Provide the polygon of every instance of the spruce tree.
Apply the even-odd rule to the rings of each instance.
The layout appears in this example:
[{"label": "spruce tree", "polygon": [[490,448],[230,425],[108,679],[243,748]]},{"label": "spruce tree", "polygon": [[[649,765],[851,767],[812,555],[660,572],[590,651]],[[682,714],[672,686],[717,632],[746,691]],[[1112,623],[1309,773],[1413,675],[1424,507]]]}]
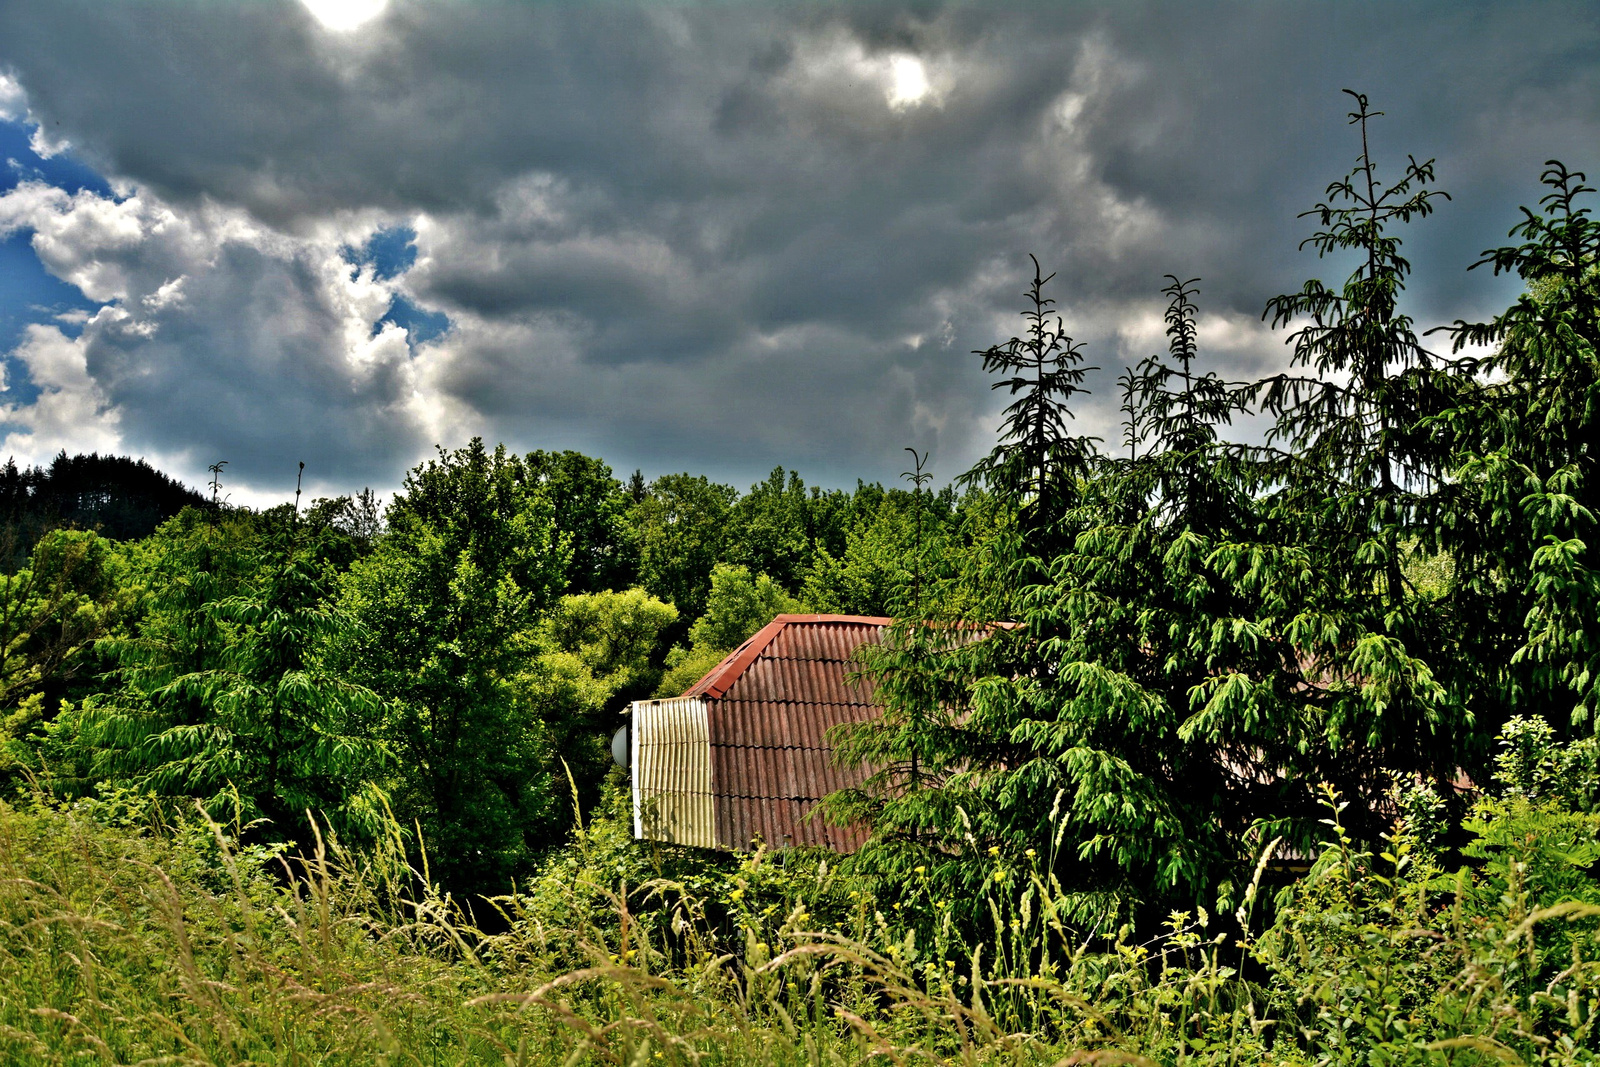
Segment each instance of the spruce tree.
[{"label": "spruce tree", "polygon": [[1325,257],[1354,252],[1359,263],[1338,290],[1311,279],[1299,291],[1272,298],[1263,316],[1275,327],[1292,327],[1293,364],[1315,374],[1280,373],[1257,384],[1254,391],[1263,409],[1277,417],[1268,441],[1287,445],[1275,472],[1283,514],[1306,524],[1302,533],[1351,567],[1346,585],[1362,598],[1375,585],[1385,611],[1404,611],[1403,546],[1416,531],[1420,499],[1437,484],[1449,455],[1428,430],[1428,418],[1445,410],[1452,394],[1450,369],[1425,348],[1400,303],[1411,268],[1393,226],[1429,216],[1446,193],[1432,188],[1434,163],[1409,157],[1398,180],[1384,185],[1369,145],[1369,122],[1383,113],[1371,111],[1366,96],[1346,90],[1358,104],[1348,120],[1360,130],[1361,152],[1351,173],[1327,186],[1326,199],[1301,217],[1315,217],[1320,228],[1301,243]]},{"label": "spruce tree", "polygon": [[952,780],[981,839],[1015,855],[1059,841],[1053,861],[1063,884],[1093,895],[1108,888],[1147,899],[1215,881],[1237,864],[1260,798],[1233,770],[1249,761],[1253,739],[1237,729],[1221,739],[1186,732],[1194,693],[1221,663],[1242,660],[1233,629],[1217,624],[1242,612],[1234,590],[1210,563],[1217,545],[1248,529],[1252,502],[1242,483],[1239,451],[1219,442],[1217,426],[1231,420],[1242,400],[1232,384],[1197,368],[1195,284],[1173,277],[1166,291],[1169,352],[1149,358],[1123,378],[1129,457],[1102,460],[1081,483],[1076,505],[1062,520],[1076,535],[1016,596],[1017,625],[965,650],[966,666],[980,672],[971,692],[971,756]]},{"label": "spruce tree", "polygon": [[[1069,432],[1070,402],[1085,391],[1084,349],[1070,337],[1045,288],[1052,279],[1032,256],[1033,275],[1026,293],[1025,332],[976,354],[1014,400],[1004,409],[998,446],[959,480],[976,493],[992,495],[996,515],[955,582],[929,582],[922,540],[902,580],[898,616],[879,647],[863,651],[863,679],[873,685],[884,712],[882,718],[835,731],[840,761],[872,769],[862,787],[829,798],[828,818],[866,824],[873,834],[853,866],[893,884],[916,867],[929,868],[954,899],[976,899],[974,879],[984,876],[972,859],[993,841],[997,818],[983,808],[994,801],[972,785],[972,771],[1027,760],[1027,746],[979,715],[973,680],[1022,677],[1038,662],[1038,645],[1024,631],[1002,624],[1013,609],[1016,591],[1038,581],[1062,546],[1071,543],[1081,495],[1097,461],[1093,439]],[[920,466],[908,475],[920,484]]]},{"label": "spruce tree", "polygon": [[[1356,94],[1361,149],[1355,166],[1310,213],[1320,225],[1305,244],[1323,255],[1358,252],[1357,268],[1337,289],[1315,280],[1269,303],[1265,317],[1290,333],[1295,371],[1243,388],[1199,370],[1194,283],[1169,276],[1168,349],[1123,377],[1127,457],[1108,458],[1063,433],[1082,355],[1049,316],[1036,269],[1028,337],[985,352],[985,365],[1022,398],[1008,409],[999,447],[969,475],[1002,498],[1014,519],[977,574],[991,614],[967,620],[989,636],[937,650],[906,695],[884,687],[890,721],[900,700],[937,702],[953,731],[940,742],[944,783],[921,807],[943,832],[937,851],[954,867],[977,849],[1050,854],[1063,884],[1152,903],[1229,904],[1255,849],[1275,835],[1310,849],[1319,831],[1318,783],[1332,783],[1350,802],[1345,825],[1371,838],[1387,826],[1383,796],[1396,781],[1452,779],[1472,738],[1472,717],[1456,687],[1461,652],[1449,647],[1443,610],[1406,581],[1408,559],[1437,545],[1429,509],[1451,459],[1438,421],[1462,395],[1460,367],[1425,350],[1400,302],[1409,271],[1397,228],[1434,210],[1433,165],[1410,159],[1395,183],[1381,182],[1366,132],[1374,111]],[[1229,444],[1218,431],[1256,399],[1277,421],[1265,447]]]},{"label": "spruce tree", "polygon": [[[1290,710],[1281,723],[1301,751],[1282,771],[1337,784],[1351,804],[1345,823],[1372,839],[1387,825],[1384,796],[1392,784],[1416,774],[1445,788],[1474,748],[1474,721],[1460,682],[1471,669],[1451,640],[1445,606],[1419,593],[1405,576],[1409,561],[1438,551],[1438,525],[1430,516],[1453,454],[1436,421],[1460,400],[1465,368],[1426,349],[1401,301],[1412,266],[1402,253],[1401,226],[1427,217],[1447,194],[1433,188],[1434,162],[1408,157],[1395,181],[1382,180],[1368,132],[1377,115],[1364,95],[1351,92],[1357,106],[1348,119],[1360,134],[1360,153],[1351,172],[1328,186],[1324,200],[1306,213],[1318,227],[1303,243],[1321,258],[1354,254],[1355,268],[1337,289],[1315,280],[1269,301],[1263,317],[1290,333],[1295,372],[1268,377],[1250,390],[1265,411],[1276,416],[1264,478],[1260,542],[1289,549],[1276,567],[1264,567],[1259,545],[1225,546],[1215,561],[1243,593],[1275,607],[1259,613],[1264,634],[1283,649],[1283,665],[1274,680]],[[1230,681],[1209,683],[1221,694]]]},{"label": "spruce tree", "polygon": [[958,717],[965,700],[963,676],[948,669],[950,654],[983,633],[941,610],[930,547],[932,540],[925,515],[926,456],[910,448],[914,466],[902,476],[913,486],[913,533],[892,605],[894,620],[879,643],[862,647],[857,684],[870,685],[884,710],[882,717],[835,728],[836,758],[842,764],[865,767],[870,771],[860,786],[829,797],[824,816],[838,823],[855,823],[871,827],[873,837],[855,863],[857,869],[895,880],[926,864],[946,864],[962,851],[958,805],[948,782],[962,757],[969,737]]},{"label": "spruce tree", "polygon": [[1581,174],[1552,159],[1541,176],[1548,193],[1510,231],[1520,242],[1486,251],[1475,265],[1521,277],[1527,288],[1512,306],[1486,323],[1457,322],[1450,330],[1457,351],[1467,344],[1490,348],[1488,356],[1469,363],[1471,388],[1439,424],[1454,436],[1457,465],[1435,508],[1442,546],[1452,559],[1449,599],[1466,661],[1475,667],[1469,680],[1484,737],[1492,736],[1511,714],[1541,713],[1558,729],[1600,730],[1600,642],[1591,623],[1600,611],[1600,568],[1592,559],[1600,501],[1600,242],[1600,229],[1584,200],[1594,193]]},{"label": "spruce tree", "polygon": [[1071,537],[1061,524],[1077,499],[1081,480],[1088,474],[1096,461],[1095,438],[1067,432],[1073,398],[1088,392],[1083,383],[1089,373],[1099,368],[1084,365],[1084,347],[1067,334],[1055,300],[1044,292],[1056,274],[1044,275],[1037,258],[1030,255],[1034,273],[1025,297],[1030,306],[1024,313],[1025,334],[978,352],[985,371],[998,376],[991,390],[1004,390],[1015,399],[1003,410],[998,445],[957,481],[964,485],[988,487],[1013,504],[1024,539],[1023,552],[1034,556],[1045,555]]}]

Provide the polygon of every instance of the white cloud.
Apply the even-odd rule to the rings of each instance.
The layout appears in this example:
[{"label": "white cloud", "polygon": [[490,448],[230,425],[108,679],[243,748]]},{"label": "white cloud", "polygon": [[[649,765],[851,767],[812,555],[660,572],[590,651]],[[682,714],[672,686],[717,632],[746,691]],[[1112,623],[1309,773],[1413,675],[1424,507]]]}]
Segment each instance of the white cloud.
[{"label": "white cloud", "polygon": [[36,155],[43,159],[48,159],[68,150],[71,146],[71,141],[62,136],[51,134],[42,124],[35,127],[30,136],[29,141],[30,150]]},{"label": "white cloud", "polygon": [[143,297],[141,303],[148,309],[152,311],[160,311],[180,304],[183,300],[183,285],[186,280],[185,276],[180,276],[163,283],[155,292]]},{"label": "white cloud", "polygon": [[795,36],[793,58],[772,82],[771,91],[785,113],[822,134],[857,135],[890,130],[900,116],[930,106],[937,107],[952,87],[954,63],[950,58],[878,49],[843,26],[835,25]]},{"label": "white cloud", "polygon": [[46,268],[101,305],[73,339],[54,326],[35,326],[11,354],[41,391],[37,403],[7,408],[6,419],[17,427],[6,445],[21,456],[68,446],[161,453],[192,481],[215,458],[228,458],[241,482],[260,482],[304,457],[326,478],[337,472],[384,483],[422,452],[422,427],[406,330],[392,324],[377,328],[396,292],[396,280],[379,280],[370,267],[353,270],[342,249],[363,242],[372,227],[323,226],[312,236],[286,235],[263,228],[241,210],[218,205],[174,206],[141,189],[119,202],[87,190],[73,195],[39,183],[26,183],[0,196],[0,233],[31,231],[33,248]]},{"label": "white cloud", "polygon": [[46,268],[57,277],[78,287],[89,299],[104,303],[129,297],[129,270],[148,233],[171,226],[176,220],[172,213],[136,196],[119,203],[87,190],[74,194],[40,182],[25,182],[0,197],[0,234],[9,234],[20,229],[33,230],[32,247]]},{"label": "white cloud", "polygon": [[59,131],[52,133],[33,113],[29,107],[27,94],[18,79],[12,74],[0,70],[0,121],[35,124],[29,138],[29,149],[40,158],[48,159],[68,149],[71,144]]},{"label": "white cloud", "polygon": [[0,120],[15,122],[21,122],[27,115],[27,96],[20,83],[13,74],[0,71]]},{"label": "white cloud", "polygon": [[85,338],[69,338],[54,326],[35,324],[27,327],[22,341],[10,355],[24,366],[39,394],[32,403],[0,405],[0,423],[8,427],[0,451],[22,463],[47,463],[59,450],[122,452],[119,417],[87,370]]}]

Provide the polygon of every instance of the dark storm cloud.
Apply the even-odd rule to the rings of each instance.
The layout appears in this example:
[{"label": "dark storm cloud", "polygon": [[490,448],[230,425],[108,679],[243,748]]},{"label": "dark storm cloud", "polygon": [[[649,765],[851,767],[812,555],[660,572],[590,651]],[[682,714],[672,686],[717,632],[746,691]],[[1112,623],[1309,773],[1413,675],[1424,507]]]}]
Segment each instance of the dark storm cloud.
[{"label": "dark storm cloud", "polygon": [[[1012,332],[1028,251],[1060,273],[1055,292],[1108,386],[1118,367],[1158,346],[1161,275],[1201,276],[1212,353],[1231,376],[1250,376],[1282,361],[1281,346],[1255,323],[1266,297],[1335,269],[1295,250],[1308,225],[1296,219],[1357,151],[1340,88],[1362,88],[1387,115],[1375,125],[1376,146],[1393,174],[1405,152],[1439,157],[1440,184],[1457,198],[1415,233],[1416,307],[1433,320],[1484,312],[1508,287],[1462,269],[1506,231],[1548,157],[1600,168],[1600,28],[1592,5],[1160,4],[1128,5],[588,5],[401,2],[355,34],[328,34],[297,4],[12,2],[0,9],[0,63],[82,157],[185,219],[218,212],[236,220],[148,278],[119,308],[184,275],[187,302],[145,308],[119,333],[107,327],[86,341],[85,364],[129,443],[192,457],[237,453],[263,485],[279,458],[312,447],[350,477],[391,482],[432,438],[453,442],[480,430],[521,447],[582,446],[626,467],[704,469],[743,483],[782,461],[829,480],[894,476],[902,445],[934,446],[946,476],[986,447],[996,404],[967,353]],[[416,230],[416,265],[350,295],[329,272],[333,249],[382,225]],[[448,318],[439,337],[355,352],[390,296]],[[920,99],[892,102],[896,61],[919,60],[929,88]],[[1113,437],[1114,401],[1104,387],[1081,422]],[[162,242],[152,221],[127,256],[144,263]]]}]

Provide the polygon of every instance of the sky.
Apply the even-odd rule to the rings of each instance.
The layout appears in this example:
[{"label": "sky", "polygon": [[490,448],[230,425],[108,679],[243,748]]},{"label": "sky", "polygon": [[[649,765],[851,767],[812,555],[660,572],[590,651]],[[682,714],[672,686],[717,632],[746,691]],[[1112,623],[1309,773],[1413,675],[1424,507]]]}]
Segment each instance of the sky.
[{"label": "sky", "polygon": [[1349,269],[1299,249],[1324,188],[1351,167],[1359,147],[1345,87],[1369,94],[1380,173],[1397,175],[1407,155],[1433,160],[1450,201],[1403,233],[1414,269],[1406,304],[1422,326],[1488,316],[1515,297],[1516,282],[1466,267],[1504,239],[1550,157],[1600,177],[1600,4],[1551,2],[949,3],[398,0],[2,0],[0,21],[0,453],[39,463],[62,449],[138,455],[198,487],[219,459],[236,503],[273,504],[291,493],[300,460],[313,495],[397,487],[410,466],[478,435],[516,450],[573,448],[604,458],[621,476],[691,470],[744,488],[780,464],[825,487],[897,478],[914,446],[944,482],[992,447],[1000,406],[972,353],[1018,333],[1031,254],[1057,275],[1049,290],[1096,371],[1075,413],[1083,431],[1117,439],[1116,374],[1162,347],[1163,276],[1200,277],[1202,359],[1230,379],[1251,379],[1286,366],[1285,335],[1260,320],[1268,298]]}]

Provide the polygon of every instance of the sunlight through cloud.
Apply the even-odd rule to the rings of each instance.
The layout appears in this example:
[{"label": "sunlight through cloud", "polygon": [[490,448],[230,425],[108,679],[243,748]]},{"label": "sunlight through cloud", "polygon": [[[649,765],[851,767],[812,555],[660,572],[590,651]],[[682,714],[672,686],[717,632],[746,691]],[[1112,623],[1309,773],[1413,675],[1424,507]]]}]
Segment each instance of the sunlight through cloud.
[{"label": "sunlight through cloud", "polygon": [[922,62],[917,57],[908,55],[897,55],[890,58],[892,84],[889,94],[890,107],[902,108],[916,105],[926,96],[930,88]]},{"label": "sunlight through cloud", "polygon": [[389,0],[302,0],[303,4],[318,21],[327,29],[339,32],[351,31],[382,14]]}]

